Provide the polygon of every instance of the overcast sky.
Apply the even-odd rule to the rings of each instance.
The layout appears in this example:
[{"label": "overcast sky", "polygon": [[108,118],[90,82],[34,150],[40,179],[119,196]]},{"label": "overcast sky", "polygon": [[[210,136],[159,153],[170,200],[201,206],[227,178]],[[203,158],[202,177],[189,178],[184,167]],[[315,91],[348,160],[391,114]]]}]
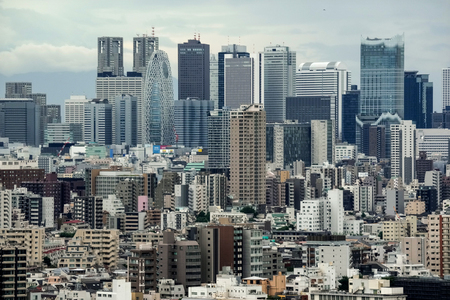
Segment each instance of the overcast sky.
[{"label": "overcast sky", "polygon": [[132,38],[138,34],[150,34],[154,25],[156,34],[160,39],[160,49],[168,52],[174,76],[177,77],[176,44],[192,39],[195,32],[201,33],[201,42],[211,44],[211,53],[217,53],[222,45],[233,43],[246,45],[249,52],[262,51],[265,46],[279,44],[290,46],[292,50],[297,51],[297,64],[306,61],[343,61],[352,72],[352,83],[359,84],[360,37],[391,37],[397,34],[405,33],[405,70],[417,70],[422,73],[428,73],[435,86],[435,110],[441,111],[441,94],[442,68],[450,66],[450,0],[347,1],[259,0],[184,1],[174,0],[145,1],[64,0],[0,0],[0,75],[9,76],[34,72],[74,72],[95,71],[97,64],[97,36],[119,36],[124,38],[125,70],[130,72],[132,65]]}]

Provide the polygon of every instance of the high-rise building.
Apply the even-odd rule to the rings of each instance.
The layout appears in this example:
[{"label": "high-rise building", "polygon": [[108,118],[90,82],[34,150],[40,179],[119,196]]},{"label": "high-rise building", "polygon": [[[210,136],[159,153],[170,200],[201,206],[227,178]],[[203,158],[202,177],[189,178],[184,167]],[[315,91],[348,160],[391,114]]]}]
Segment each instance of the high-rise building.
[{"label": "high-rise building", "polygon": [[296,120],[300,123],[307,122],[311,122],[311,120],[322,120],[331,119],[335,120],[335,111],[334,111],[336,96],[332,95],[333,96],[304,96],[286,97],[286,120]]},{"label": "high-rise building", "polygon": [[5,98],[28,98],[29,96],[32,92],[32,83],[30,82],[6,82],[5,87]]},{"label": "high-rise building", "polygon": [[40,142],[41,126],[40,118],[41,114],[41,106],[37,105],[30,99],[18,98],[0,98],[0,137],[8,137],[10,142],[17,142],[32,146],[39,146]]},{"label": "high-rise building", "polygon": [[5,300],[24,300],[28,299],[27,294],[27,289],[26,285],[27,279],[27,251],[25,246],[16,247],[8,246],[2,246],[0,249],[0,284],[2,291],[0,299]]},{"label": "high-rise building", "polygon": [[[143,76],[145,75],[148,62],[149,61],[154,50],[159,50],[159,38],[154,36],[148,36],[144,34],[143,36],[139,37],[133,37],[133,69],[134,75],[139,76]],[[128,74],[129,77],[132,74]]]},{"label": "high-rise building", "polygon": [[73,201],[74,201],[74,205],[73,216],[74,219],[83,221],[88,224],[89,224],[91,229],[103,229],[103,198],[95,196],[86,196],[84,197],[75,197]]},{"label": "high-rise building", "polygon": [[301,63],[297,69],[296,76],[296,96],[332,96],[336,97],[335,106],[334,105],[336,124],[336,134],[341,139],[343,126],[342,115],[344,105],[343,100],[343,96],[351,87],[351,72],[347,71],[347,67],[341,62],[308,62],[304,63]]},{"label": "high-rise building", "polygon": [[61,106],[59,105],[46,105],[41,107],[41,115],[44,120],[44,124],[46,125],[52,123],[61,123]]},{"label": "high-rise building", "polygon": [[255,104],[251,105],[242,105],[239,110],[230,112],[230,194],[234,196],[234,200],[239,201],[243,204],[264,204],[265,200],[266,146],[266,114],[262,104]]},{"label": "high-rise building", "polygon": [[78,241],[80,245],[89,246],[96,255],[97,259],[99,259],[105,268],[112,269],[116,269],[118,265],[119,253],[118,254],[119,247],[119,230],[111,229],[110,230],[104,229],[78,229],[75,234],[74,239]]},{"label": "high-rise building", "polygon": [[249,58],[250,56],[246,49],[246,46],[233,44],[229,44],[231,45],[222,46],[222,51],[218,53],[218,60],[217,64],[218,68],[218,108],[221,109],[225,106],[225,64],[225,59],[230,58],[234,59],[239,58]]},{"label": "high-rise building", "polygon": [[192,97],[209,100],[210,96],[210,44],[202,44],[199,39],[191,39],[182,44],[178,44],[178,99],[184,99]]},{"label": "high-rise building", "polygon": [[359,112],[360,95],[360,91],[358,90],[356,85],[352,85],[351,90],[346,92],[342,97],[342,104],[343,102],[342,111],[342,132],[341,139],[343,142],[347,142],[351,144],[356,144],[356,116]]},{"label": "high-rise building", "polygon": [[375,156],[378,160],[386,158],[386,127],[382,125],[372,125],[365,123],[362,130],[363,131],[361,143],[361,151],[368,156]]},{"label": "high-rise building", "polygon": [[98,37],[98,60],[97,77],[109,77],[122,76],[124,75],[123,60],[123,37]]},{"label": "high-rise building", "polygon": [[[200,285],[202,272],[200,267],[201,263],[201,256],[199,244],[195,241],[181,240],[176,240],[173,231],[168,230],[163,232],[163,240],[158,243],[158,279],[175,279],[178,283],[183,285],[187,288],[192,286],[196,286]],[[174,249],[178,249],[175,252]]]},{"label": "high-rise building", "polygon": [[115,101],[116,108],[114,112],[115,114],[115,144],[120,145],[124,143],[127,145],[137,145],[137,128],[138,124],[137,119],[138,115],[137,104],[137,97],[125,94],[117,95]]},{"label": "high-rise building", "polygon": [[90,100],[92,99],[87,99],[86,96],[79,96],[73,95],[75,96],[70,96],[70,99],[66,99],[64,104],[65,112],[65,117],[64,119],[65,123],[71,123],[84,125],[84,105],[92,101]]},{"label": "high-rise building", "polygon": [[210,99],[211,101],[215,101],[215,108],[218,108],[219,90],[218,71],[219,67],[217,57],[213,54],[211,54],[210,61]]},{"label": "high-rise building", "polygon": [[427,228],[426,257],[426,267],[435,275],[442,277],[450,274],[450,269],[448,263],[450,256],[450,249],[447,244],[450,237],[449,231],[447,229],[450,222],[450,215],[429,215]]},{"label": "high-rise building", "polygon": [[112,105],[108,103],[108,99],[93,99],[92,101],[84,106],[85,115],[84,118],[84,141],[88,143],[93,142],[97,143],[101,145],[112,145]]},{"label": "high-rise building", "polygon": [[131,257],[128,257],[128,277],[128,281],[131,282],[131,287],[133,291],[137,292],[146,293],[151,290],[155,290],[157,285],[157,250],[153,248],[146,245],[142,245],[137,249],[131,250]]},{"label": "high-rise building", "polygon": [[214,109],[214,102],[207,100],[187,99],[185,100],[180,100],[174,101],[174,127],[178,136],[178,143],[187,147],[200,147],[208,148],[208,113]]},{"label": "high-rise building", "polygon": [[70,123],[50,123],[49,125],[48,123],[44,132],[44,144],[59,143],[75,143],[83,141],[82,128],[82,124]]},{"label": "high-rise building", "polygon": [[416,169],[417,179],[419,183],[424,183],[425,177],[425,173],[428,171],[432,171],[433,169],[433,160],[431,159],[427,159],[427,153],[424,151],[419,151],[419,156],[417,160],[416,158]]},{"label": "high-rise building", "polygon": [[113,115],[113,139],[115,139],[115,131],[116,133],[115,124],[116,124],[115,117],[116,105],[115,100],[118,95],[127,94],[133,96],[137,98],[137,109],[138,113],[137,118],[137,129],[138,143],[142,143],[142,114],[141,114],[143,107],[143,90],[142,92],[144,77],[137,76],[132,77],[119,76],[121,77],[97,77],[96,82],[96,97],[103,99],[108,99],[108,103],[112,105]]},{"label": "high-rise building", "polygon": [[361,90],[360,115],[380,116],[383,113],[388,112],[392,114],[396,113],[403,119],[404,113],[404,35],[396,35],[395,37],[382,39],[377,38],[371,39],[372,38],[361,39],[361,69],[360,78]]},{"label": "high-rise building", "polygon": [[0,211],[2,212],[0,215],[0,228],[10,228],[12,224],[11,222],[12,220],[12,209],[13,211],[12,202],[12,191],[8,189],[5,189],[3,185],[0,184]]},{"label": "high-rise building", "polygon": [[411,120],[416,124],[416,128],[432,128],[433,98],[433,83],[429,81],[429,74],[417,74],[419,71],[404,71],[404,120]]},{"label": "high-rise building", "polygon": [[450,67],[448,67],[442,69],[442,93],[443,109],[444,109],[448,106],[450,106]]},{"label": "high-rise building", "polygon": [[335,156],[334,154],[335,148],[335,129],[334,120],[311,120],[311,165],[317,164],[321,165],[325,162],[329,162],[330,164],[334,164],[334,160]]},{"label": "high-rise building", "polygon": [[229,168],[230,164],[230,110],[225,107],[222,109],[216,109],[209,112],[208,119],[208,164],[209,168],[214,169],[225,169]]},{"label": "high-rise building", "polygon": [[260,72],[262,71],[264,75],[260,77],[260,83],[263,87],[263,92],[264,106],[267,113],[267,122],[283,122],[286,118],[286,97],[294,96],[296,84],[295,80],[296,62],[296,51],[291,51],[289,47],[277,45],[265,47],[263,54],[263,61]]},{"label": "high-rise building", "polygon": [[311,166],[311,124],[307,123],[300,123],[287,121],[284,123],[268,123],[266,126],[266,160],[275,163],[276,168],[284,169],[298,160],[302,160],[306,166]]},{"label": "high-rise building", "polygon": [[232,54],[225,55],[224,70],[224,105],[232,109],[238,109],[243,104],[254,104],[254,59],[249,57],[232,57]]},{"label": "high-rise building", "polygon": [[400,176],[402,179],[404,184],[409,184],[415,177],[416,134],[416,125],[410,120],[406,120],[398,125],[391,125],[391,176],[395,177]]},{"label": "high-rise building", "polygon": [[[173,104],[174,100],[173,93],[172,75],[169,61],[167,53],[161,50],[155,50],[152,55],[148,64],[143,89],[142,122],[142,141],[145,143],[151,143],[163,145],[171,145],[175,142],[175,138],[173,122]],[[208,54],[208,79],[209,77],[209,52]],[[209,78],[208,80],[208,91],[209,89]]]}]

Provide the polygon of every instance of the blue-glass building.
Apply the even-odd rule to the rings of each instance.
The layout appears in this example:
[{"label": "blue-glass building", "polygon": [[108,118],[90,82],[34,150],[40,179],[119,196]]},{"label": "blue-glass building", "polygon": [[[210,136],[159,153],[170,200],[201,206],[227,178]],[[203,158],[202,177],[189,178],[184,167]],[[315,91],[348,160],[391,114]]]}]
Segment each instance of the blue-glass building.
[{"label": "blue-glass building", "polygon": [[306,167],[311,165],[311,123],[302,123],[288,122],[286,123],[270,123],[266,124],[266,160],[279,164],[279,168],[284,168],[289,165],[298,160],[302,160],[305,164]]},{"label": "blue-glass building", "polygon": [[214,109],[214,101],[207,100],[187,99],[185,100],[180,100],[174,101],[174,125],[176,133],[178,136],[178,144],[188,147],[201,147],[208,148],[208,113]]},{"label": "blue-glass building", "polygon": [[361,91],[360,114],[368,116],[379,116],[384,113],[391,113],[393,116],[396,112],[400,118],[404,119],[404,35],[396,35],[395,37],[382,39],[376,38],[372,39],[370,38],[362,39],[361,44],[361,71],[360,76]]},{"label": "blue-glass building", "polygon": [[356,86],[352,86],[352,90],[347,92],[346,94],[342,95],[342,104],[343,102],[342,111],[342,141],[351,144],[356,144],[356,116],[359,112],[360,92]]},{"label": "blue-glass building", "polygon": [[416,128],[432,128],[433,100],[433,83],[429,81],[429,74],[417,74],[419,71],[405,71],[404,74],[404,120],[411,120],[416,124]]}]

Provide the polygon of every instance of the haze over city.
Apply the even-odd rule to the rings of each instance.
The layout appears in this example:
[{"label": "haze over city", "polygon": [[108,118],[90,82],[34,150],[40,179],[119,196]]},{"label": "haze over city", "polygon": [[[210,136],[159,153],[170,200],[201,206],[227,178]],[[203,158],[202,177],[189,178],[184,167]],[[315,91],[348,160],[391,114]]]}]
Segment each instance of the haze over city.
[{"label": "haze over city", "polygon": [[132,38],[144,34],[151,35],[153,26],[155,34],[160,40],[160,48],[168,53],[173,75],[177,79],[177,45],[200,34],[202,43],[211,44],[211,53],[219,53],[221,45],[234,44],[246,45],[249,53],[262,52],[265,46],[279,44],[288,46],[297,53],[297,64],[308,61],[343,61],[352,73],[352,84],[359,84],[360,56],[360,37],[383,38],[405,33],[405,70],[417,70],[421,73],[430,74],[430,80],[434,82],[434,110],[442,111],[441,69],[450,65],[450,23],[449,19],[450,1],[378,1],[374,2],[350,1],[229,1],[46,1],[2,0],[0,6],[0,93],[4,95],[4,82],[9,81],[33,81],[33,90],[47,93],[48,103],[60,104],[71,95],[85,94],[89,97],[95,97],[95,72],[97,64],[97,36],[119,36],[124,38],[124,66],[126,71],[130,71],[132,66]]}]

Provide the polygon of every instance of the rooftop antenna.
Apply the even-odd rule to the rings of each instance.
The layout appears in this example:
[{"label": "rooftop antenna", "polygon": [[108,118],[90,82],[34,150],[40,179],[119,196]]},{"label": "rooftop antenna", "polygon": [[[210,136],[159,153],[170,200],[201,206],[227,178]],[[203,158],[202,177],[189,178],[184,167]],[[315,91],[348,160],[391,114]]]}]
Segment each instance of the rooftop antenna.
[{"label": "rooftop antenna", "polygon": [[200,33],[198,33],[198,41],[200,41]]},{"label": "rooftop antenna", "polygon": [[253,44],[253,53],[255,53],[255,44]]},{"label": "rooftop antenna", "polygon": [[196,38],[196,33],[194,33],[194,40],[198,40]]},{"label": "rooftop antenna", "polygon": [[152,37],[156,36],[155,35],[155,30],[154,32],[155,27],[152,27]]},{"label": "rooftop antenna", "polygon": [[135,34],[137,35],[138,38],[139,36],[139,34]]}]

